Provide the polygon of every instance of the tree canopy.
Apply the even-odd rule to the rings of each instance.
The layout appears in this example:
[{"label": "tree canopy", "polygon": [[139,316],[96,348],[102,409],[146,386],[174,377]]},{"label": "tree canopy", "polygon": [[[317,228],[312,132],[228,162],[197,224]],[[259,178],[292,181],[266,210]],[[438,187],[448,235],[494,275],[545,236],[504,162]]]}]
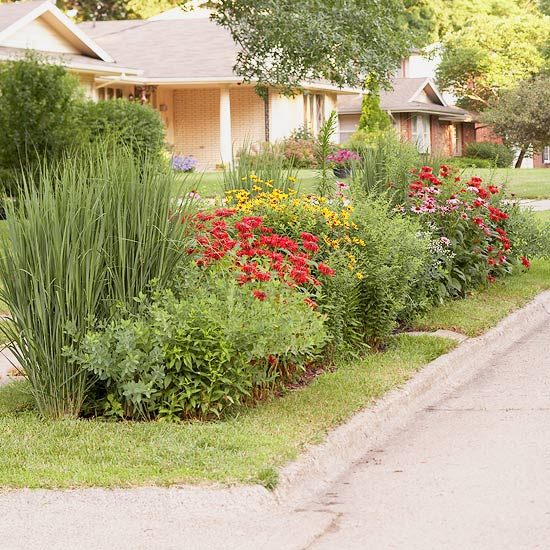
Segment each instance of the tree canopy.
[{"label": "tree canopy", "polygon": [[492,125],[493,130],[507,145],[517,147],[520,151],[519,165],[530,145],[536,150],[540,150],[550,142],[550,110],[544,107],[550,104],[550,75],[540,75],[534,78],[522,82],[512,89],[502,93],[500,100],[483,114],[483,121]]},{"label": "tree canopy", "polygon": [[306,80],[327,80],[338,86],[362,86],[367,75],[384,85],[389,82],[402,57],[407,54],[410,44],[410,39],[402,19],[403,7],[401,0],[300,0],[216,0],[209,3],[214,9],[212,19],[220,25],[228,29],[241,49],[236,62],[235,72],[246,81],[256,81],[261,86],[271,85],[291,94]]},{"label": "tree canopy", "polygon": [[475,18],[463,29],[450,35],[446,41],[442,58],[437,73],[438,81],[441,87],[453,93],[458,99],[461,106],[477,111],[482,111],[498,98],[501,91],[512,87],[520,81],[525,80],[541,71],[547,62],[545,57],[544,48],[550,34],[550,18],[529,13],[506,18],[493,15]]}]

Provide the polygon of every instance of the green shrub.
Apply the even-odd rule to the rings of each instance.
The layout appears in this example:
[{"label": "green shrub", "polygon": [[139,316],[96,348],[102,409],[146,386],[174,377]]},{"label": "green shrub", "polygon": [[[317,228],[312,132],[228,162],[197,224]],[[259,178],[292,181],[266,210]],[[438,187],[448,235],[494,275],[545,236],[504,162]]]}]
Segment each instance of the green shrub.
[{"label": "green shrub", "polygon": [[462,169],[467,168],[480,168],[487,169],[494,168],[495,166],[493,161],[488,159],[472,157],[454,157],[448,160],[448,164],[456,168]]},{"label": "green shrub", "polygon": [[206,418],[220,415],[225,411],[274,387],[278,382],[289,380],[320,352],[326,337],[322,317],[306,305],[300,293],[272,283],[263,302],[254,298],[250,289],[238,286],[229,280],[218,277],[195,287],[184,297],[179,299],[169,292],[158,294],[151,302],[142,304],[140,311],[126,319],[110,323],[103,331],[89,334],[84,341],[80,361],[82,367],[91,371],[105,383],[105,390],[101,404],[104,414],[136,419],[165,418]]},{"label": "green shrub", "polygon": [[95,102],[89,100],[81,108],[81,122],[89,129],[89,139],[93,142],[105,139],[105,136],[113,136],[118,144],[130,148],[138,158],[146,157],[150,161],[155,157],[160,154],[163,149],[165,136],[164,126],[159,114],[150,106],[128,101],[124,99]]},{"label": "green shrub", "polygon": [[503,204],[502,209],[508,214],[508,218],[505,222],[505,228],[514,246],[516,253],[530,258],[537,257],[550,257],[550,224],[542,220],[536,218],[533,211],[522,207],[517,203],[512,204]]},{"label": "green shrub", "polygon": [[[68,74],[64,68],[30,52],[24,59],[7,61],[0,63],[0,168],[19,171],[23,165],[27,170],[39,160],[56,158],[69,147],[84,140],[82,133],[83,126],[78,123],[76,115],[80,101],[79,83],[76,78]],[[8,173],[4,172],[2,176],[4,182]]]},{"label": "green shrub", "polygon": [[466,153],[466,157],[489,160],[494,166],[503,168],[510,167],[514,158],[514,153],[510,148],[502,144],[498,144],[490,142],[472,142],[467,145],[465,153]]},{"label": "green shrub", "polygon": [[376,345],[386,340],[405,313],[411,310],[410,298],[412,290],[425,273],[432,260],[429,249],[430,240],[419,231],[421,227],[417,223],[391,211],[388,202],[382,197],[370,197],[356,205],[350,220],[359,227],[357,233],[365,246],[355,248],[352,260],[359,293],[360,306],[356,309],[363,332],[368,341]]},{"label": "green shrub", "polygon": [[56,418],[79,415],[90,381],[90,375],[72,363],[64,351],[75,346],[96,321],[110,318],[120,303],[131,309],[135,305],[134,297],[145,291],[153,279],[161,287],[168,283],[181,256],[185,225],[180,222],[182,215],[171,202],[171,177],[157,172],[157,166],[136,161],[130,151],[104,143],[83,150],[79,158],[66,156],[54,167],[42,166],[39,174],[31,174],[24,184],[17,205],[8,203],[8,242],[0,262],[1,296],[12,315],[13,323],[3,323],[2,327],[12,341],[12,349],[28,377],[40,414]]}]

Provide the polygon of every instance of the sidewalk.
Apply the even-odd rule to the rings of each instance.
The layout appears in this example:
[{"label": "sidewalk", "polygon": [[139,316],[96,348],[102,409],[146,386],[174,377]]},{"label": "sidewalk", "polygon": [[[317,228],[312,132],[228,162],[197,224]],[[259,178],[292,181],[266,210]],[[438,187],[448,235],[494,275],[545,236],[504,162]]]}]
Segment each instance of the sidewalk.
[{"label": "sidewalk", "polygon": [[[325,484],[317,495],[312,491],[293,495],[277,504],[272,495],[260,487],[239,487],[231,489],[200,487],[56,491],[24,491],[0,492],[0,548],[4,549],[155,550],[212,550],[221,549],[244,550],[383,550],[387,549],[428,550],[525,550],[549,548],[550,533],[550,293],[545,293],[537,303],[514,315],[480,339],[468,340],[445,358],[432,363],[401,391],[409,398],[398,427],[374,445],[368,438],[369,425],[357,430],[356,439],[365,441],[365,452],[335,480]],[[428,371],[436,372],[445,361],[453,367],[427,395],[415,395],[412,389]]]}]

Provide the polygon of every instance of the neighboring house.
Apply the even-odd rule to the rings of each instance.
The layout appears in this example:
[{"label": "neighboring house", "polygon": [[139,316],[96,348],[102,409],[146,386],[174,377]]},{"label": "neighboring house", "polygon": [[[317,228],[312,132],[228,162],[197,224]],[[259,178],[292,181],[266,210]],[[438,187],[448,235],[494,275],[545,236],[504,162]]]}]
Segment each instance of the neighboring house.
[{"label": "neighboring house", "polygon": [[534,153],[533,156],[533,168],[550,168],[550,145],[543,147],[542,152]]},{"label": "neighboring house", "polygon": [[[437,153],[449,156],[461,156],[467,143],[475,140],[475,125],[470,114],[465,110],[449,105],[430,78],[409,78],[405,76],[392,80],[393,90],[381,92],[381,107],[389,114],[395,128],[405,139],[416,143],[420,151]],[[340,141],[345,142],[357,129],[361,113],[362,95],[339,96],[338,107],[340,130]]]},{"label": "neighboring house", "polygon": [[58,60],[79,77],[90,97],[100,100],[118,98],[147,102],[160,112],[166,126],[167,141],[176,153],[196,156],[201,168],[212,168],[217,164],[231,162],[233,151],[243,144],[276,140],[286,137],[295,129],[305,124],[315,133],[336,106],[337,93],[356,93],[356,90],[343,90],[326,83],[304,83],[304,92],[290,99],[270,89],[266,102],[255,93],[254,84],[246,84],[232,72],[238,50],[228,31],[211,22],[205,13],[181,16],[171,10],[165,19],[161,16],[148,20],[108,21],[75,25],[52,4],[46,0],[0,5],[0,59],[19,57],[31,48]]}]

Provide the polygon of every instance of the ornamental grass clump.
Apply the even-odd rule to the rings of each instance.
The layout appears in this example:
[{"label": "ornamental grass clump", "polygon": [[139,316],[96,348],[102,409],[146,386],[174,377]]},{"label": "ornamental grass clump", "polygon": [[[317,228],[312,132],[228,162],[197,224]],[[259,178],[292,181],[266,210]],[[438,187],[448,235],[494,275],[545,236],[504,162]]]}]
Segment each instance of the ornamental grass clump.
[{"label": "ornamental grass clump", "polygon": [[0,260],[1,295],[11,314],[12,322],[2,325],[11,342],[10,346],[30,382],[31,390],[41,415],[53,418],[74,417],[79,414],[92,380],[90,374],[71,361],[69,352],[97,322],[111,318],[120,304],[131,310],[136,307],[134,298],[146,290],[152,280],[161,288],[168,283],[181,256],[186,225],[180,222],[187,205],[172,205],[170,192],[172,181],[169,175],[157,173],[158,163],[137,162],[129,149],[111,147],[108,142],[87,148],[78,158],[65,158],[56,166],[42,166],[39,172],[22,180],[20,198],[16,205],[10,204],[7,209],[8,241],[4,255]]}]

